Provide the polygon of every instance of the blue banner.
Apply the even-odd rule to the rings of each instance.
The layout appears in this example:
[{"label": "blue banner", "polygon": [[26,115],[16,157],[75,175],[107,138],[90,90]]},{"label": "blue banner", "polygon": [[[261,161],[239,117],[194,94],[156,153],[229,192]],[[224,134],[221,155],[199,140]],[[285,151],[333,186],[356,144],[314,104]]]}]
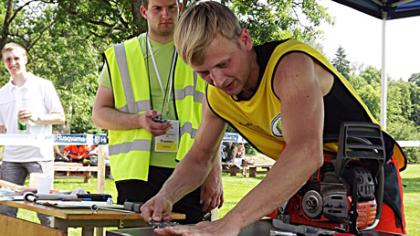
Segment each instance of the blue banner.
[{"label": "blue banner", "polygon": [[240,143],[245,143],[247,142],[240,134],[231,132],[225,132],[223,140],[223,142],[227,142]]}]

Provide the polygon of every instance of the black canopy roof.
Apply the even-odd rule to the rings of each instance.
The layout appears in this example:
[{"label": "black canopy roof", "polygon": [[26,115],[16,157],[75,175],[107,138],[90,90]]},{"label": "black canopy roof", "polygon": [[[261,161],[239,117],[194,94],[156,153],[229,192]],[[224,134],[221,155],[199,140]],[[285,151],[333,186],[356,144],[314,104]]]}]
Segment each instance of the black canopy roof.
[{"label": "black canopy roof", "polygon": [[420,0],[332,0],[338,3],[348,6],[362,12],[377,18],[386,20],[395,19],[420,15]]}]

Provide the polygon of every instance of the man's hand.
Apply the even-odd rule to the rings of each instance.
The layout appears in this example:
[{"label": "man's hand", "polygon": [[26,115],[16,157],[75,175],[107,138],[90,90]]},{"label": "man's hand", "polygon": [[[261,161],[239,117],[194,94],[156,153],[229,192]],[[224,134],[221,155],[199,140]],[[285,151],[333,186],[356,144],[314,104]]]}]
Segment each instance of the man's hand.
[{"label": "man's hand", "polygon": [[33,118],[35,118],[35,117],[31,111],[26,109],[22,109],[18,111],[18,120],[21,121],[25,122],[26,121],[31,120],[29,121],[34,121]]},{"label": "man's hand", "polygon": [[212,170],[211,172],[202,186],[201,185],[200,201],[203,205],[202,210],[204,212],[209,212],[217,207],[218,209],[222,206],[224,201],[222,181],[221,178],[220,171],[218,171]]},{"label": "man's hand", "polygon": [[160,115],[157,111],[149,110],[140,116],[139,121],[141,125],[141,127],[147,130],[154,136],[159,136],[164,134],[168,131],[171,126],[171,125],[170,121],[159,122],[155,122],[153,119],[158,116]]},{"label": "man's hand", "polygon": [[211,222],[204,221],[199,223],[195,225],[188,225],[160,228],[153,231],[159,235],[185,235],[192,236],[190,235],[211,236],[215,235],[222,236],[235,236],[239,234],[240,228],[235,226],[233,223],[223,219]]},{"label": "man's hand", "polygon": [[159,222],[162,221],[170,221],[171,219],[171,213],[173,205],[173,204],[170,200],[163,196],[159,194],[157,194],[143,205],[140,210],[145,222],[150,222],[151,220]]},{"label": "man's hand", "polygon": [[4,125],[0,125],[0,133],[6,133],[7,131],[6,127]]}]

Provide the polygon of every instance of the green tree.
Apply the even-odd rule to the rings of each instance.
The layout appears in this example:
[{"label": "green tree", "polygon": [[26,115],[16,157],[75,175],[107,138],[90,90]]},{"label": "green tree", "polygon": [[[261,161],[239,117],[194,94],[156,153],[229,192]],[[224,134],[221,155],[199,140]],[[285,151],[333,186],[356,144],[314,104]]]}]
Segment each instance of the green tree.
[{"label": "green tree", "polygon": [[411,120],[418,126],[420,126],[420,73],[416,73],[411,75],[408,81],[410,85],[410,93],[411,97],[412,111],[410,119]]},{"label": "green tree", "polygon": [[371,112],[375,119],[379,120],[380,110],[380,75],[381,77],[380,71],[375,68],[369,65],[367,68],[361,71],[359,75],[351,76],[349,79],[349,81],[367,106]]},{"label": "green tree", "polygon": [[402,122],[406,123],[410,121],[411,116],[413,111],[413,107],[411,103],[410,90],[410,84],[403,80],[397,81],[391,80],[388,84],[388,99],[387,103],[388,107],[388,119],[389,123]]},{"label": "green tree", "polygon": [[417,86],[420,86],[420,73],[415,73],[413,74],[409,77],[408,82],[412,83]]},{"label": "green tree", "polygon": [[[96,79],[102,65],[101,53],[108,47],[114,43],[120,42],[145,31],[146,25],[144,20],[139,13],[140,0],[123,1],[109,0],[94,1],[76,0],[69,1],[49,0],[30,0],[22,1],[0,0],[0,19],[3,23],[0,27],[0,48],[10,41],[14,41],[24,46],[28,51],[30,62],[28,69],[40,76],[53,81],[58,91],[65,109],[68,125],[71,132],[84,132],[88,130],[95,130],[90,118],[91,114],[91,108],[97,86]],[[295,1],[276,1],[270,0],[255,9],[253,4],[257,1],[226,0],[221,2],[230,5],[241,16],[241,20],[244,26],[249,26],[257,42],[282,39],[292,36],[309,41],[321,32],[317,28],[322,21],[331,22],[323,7],[318,5],[315,0]],[[8,75],[1,64],[0,85],[5,84],[8,80]],[[183,4],[187,6],[196,1],[182,0]],[[254,17],[246,19],[243,16],[253,13]]]},{"label": "green tree", "polygon": [[346,78],[349,78],[350,76],[350,62],[351,61],[347,60],[347,56],[343,47],[341,46],[340,45],[335,54],[335,57],[332,61],[332,63],[337,70]]},{"label": "green tree", "polygon": [[287,39],[291,37],[308,42],[314,41],[315,37],[320,35],[319,25],[323,22],[331,23],[332,19],[327,13],[324,7],[320,5],[314,0],[282,0],[284,1],[272,0],[263,1],[255,0],[230,0],[228,4],[239,18],[242,26],[250,30],[252,36],[255,43],[259,44],[270,41]]},{"label": "green tree", "polygon": [[[48,1],[44,0],[18,1],[1,1],[7,11],[2,11],[0,19],[4,21],[0,29],[0,44],[1,48],[7,41],[14,41],[20,43],[27,49],[30,59],[28,69],[40,76],[53,81],[61,98],[66,114],[68,126],[71,132],[78,133],[95,130],[90,117],[92,105],[96,89],[96,79],[102,63],[101,52],[114,42],[118,42],[144,31],[144,20],[136,17],[138,10],[133,10],[135,5],[139,5],[142,0],[132,1],[115,1],[111,0],[95,1],[83,1],[79,0],[67,1]],[[1,78],[8,78],[7,73],[3,68],[0,73]],[[2,79],[1,84],[7,83],[8,79]]]}]

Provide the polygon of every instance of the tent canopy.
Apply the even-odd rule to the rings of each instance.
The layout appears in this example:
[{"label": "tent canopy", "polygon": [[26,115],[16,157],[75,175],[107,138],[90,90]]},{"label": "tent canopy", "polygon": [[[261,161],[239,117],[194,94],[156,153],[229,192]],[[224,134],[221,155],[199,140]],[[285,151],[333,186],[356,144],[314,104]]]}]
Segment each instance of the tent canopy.
[{"label": "tent canopy", "polygon": [[386,20],[402,18],[420,15],[420,0],[332,0],[336,2],[350,7],[367,14],[380,19],[386,19]]}]

